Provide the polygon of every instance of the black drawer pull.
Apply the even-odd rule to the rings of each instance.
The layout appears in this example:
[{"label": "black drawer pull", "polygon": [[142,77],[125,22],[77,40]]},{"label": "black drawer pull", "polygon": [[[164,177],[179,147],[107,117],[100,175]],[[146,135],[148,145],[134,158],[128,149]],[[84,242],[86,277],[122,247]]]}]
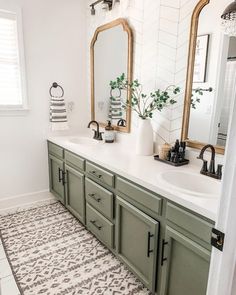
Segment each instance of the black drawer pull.
[{"label": "black drawer pull", "polygon": [[168,245],[168,242],[165,242],[165,240],[162,240],[162,247],[161,262],[161,266],[163,266],[165,260],[166,261],[168,260],[166,259],[168,258],[164,257],[164,254],[165,246]]},{"label": "black drawer pull", "polygon": [[150,250],[150,239],[155,236],[149,232],[148,233],[148,240],[147,253],[147,257],[150,257],[150,253],[154,252],[152,251],[154,250]]},{"label": "black drawer pull", "polygon": [[102,228],[102,226],[99,226],[97,225],[95,220],[90,220],[90,224],[91,223],[99,230],[103,229]]},{"label": "black drawer pull", "polygon": [[58,175],[59,179],[58,177],[59,184],[62,180],[63,182],[63,170],[60,168],[58,168]]},{"label": "black drawer pull", "polygon": [[97,202],[99,203],[101,200],[102,199],[95,196],[97,195],[93,194],[88,194],[88,196],[92,198]]},{"label": "black drawer pull", "polygon": [[97,174],[97,172],[93,170],[94,171],[90,171],[88,172],[98,178],[102,178],[102,175],[101,174]]},{"label": "black drawer pull", "polygon": [[62,182],[64,186],[67,182],[66,181],[67,177],[67,173],[63,171],[62,174]]}]

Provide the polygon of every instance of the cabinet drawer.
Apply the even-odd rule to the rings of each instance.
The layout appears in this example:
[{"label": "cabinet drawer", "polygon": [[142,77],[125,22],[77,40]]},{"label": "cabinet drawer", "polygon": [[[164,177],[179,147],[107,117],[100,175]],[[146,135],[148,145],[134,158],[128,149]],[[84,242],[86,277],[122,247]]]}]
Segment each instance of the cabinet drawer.
[{"label": "cabinet drawer", "polygon": [[78,169],[84,171],[85,167],[85,160],[74,154],[68,151],[65,151],[65,158],[66,164],[71,166],[76,169]]},{"label": "cabinet drawer", "polygon": [[87,203],[86,206],[86,222],[88,229],[96,235],[103,243],[112,248],[113,248],[114,232],[114,225],[104,217]]},{"label": "cabinet drawer", "polygon": [[105,215],[108,219],[113,219],[113,193],[105,189],[91,180],[90,179],[86,179],[85,192],[86,190],[86,199],[88,203],[89,203],[101,213]]},{"label": "cabinet drawer", "polygon": [[173,223],[199,238],[209,244],[210,244],[211,240],[211,234],[213,226],[214,225],[210,223],[186,211],[170,203],[167,203],[167,207],[166,216],[167,220]]},{"label": "cabinet drawer", "polygon": [[50,142],[48,142],[48,149],[49,153],[54,155],[55,156],[60,157],[58,158],[63,158],[64,154],[63,152],[63,148],[61,148],[61,147]]},{"label": "cabinet drawer", "polygon": [[114,186],[114,175],[103,169],[93,164],[86,162],[86,172],[95,179],[100,181],[101,182],[108,185],[112,187]]},{"label": "cabinet drawer", "polygon": [[161,198],[142,189],[132,184],[125,180],[118,177],[116,183],[116,187],[118,191],[124,194],[135,201],[152,211],[156,214],[161,215],[162,207],[162,200]]}]

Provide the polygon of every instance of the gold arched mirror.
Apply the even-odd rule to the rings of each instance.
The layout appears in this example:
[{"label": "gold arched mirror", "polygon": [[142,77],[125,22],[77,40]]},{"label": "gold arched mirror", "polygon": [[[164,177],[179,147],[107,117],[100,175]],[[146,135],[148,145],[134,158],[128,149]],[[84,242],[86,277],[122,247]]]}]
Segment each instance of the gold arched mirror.
[{"label": "gold arched mirror", "polygon": [[131,113],[130,108],[126,110],[122,108],[122,101],[130,100],[131,93],[129,91],[121,96],[121,93],[112,93],[109,84],[123,73],[126,74],[125,75],[130,83],[132,78],[133,54],[133,41],[131,29],[125,19],[118,19],[114,21],[97,28],[91,42],[91,119],[97,121],[104,128],[107,124],[107,120],[111,120],[113,126],[117,131],[126,132],[130,132],[130,127]]},{"label": "gold arched mirror", "polygon": [[231,107],[234,101],[236,92],[236,38],[225,35],[223,31],[221,15],[225,9],[233,0],[200,0],[194,10],[192,17],[190,36],[187,76],[184,110],[182,128],[182,140],[186,141],[188,146],[199,149],[209,143],[215,146],[217,153],[224,154],[228,133],[228,129]]}]

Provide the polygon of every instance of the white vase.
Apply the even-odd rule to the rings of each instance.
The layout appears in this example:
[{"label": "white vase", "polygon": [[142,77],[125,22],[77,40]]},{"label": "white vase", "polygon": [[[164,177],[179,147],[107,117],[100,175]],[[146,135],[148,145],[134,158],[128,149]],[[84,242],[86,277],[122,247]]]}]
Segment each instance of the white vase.
[{"label": "white vase", "polygon": [[137,133],[136,144],[136,153],[137,155],[148,156],[153,155],[153,131],[151,123],[152,122],[148,119],[140,119]]}]

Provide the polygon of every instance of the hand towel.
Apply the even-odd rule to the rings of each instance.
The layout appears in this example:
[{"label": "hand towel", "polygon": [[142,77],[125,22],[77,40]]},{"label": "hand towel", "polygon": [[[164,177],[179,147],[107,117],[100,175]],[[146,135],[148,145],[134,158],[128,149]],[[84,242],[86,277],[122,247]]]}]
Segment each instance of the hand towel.
[{"label": "hand towel", "polygon": [[50,117],[51,127],[52,131],[56,131],[65,130],[69,128],[68,126],[67,113],[65,102],[64,98],[63,97],[57,98],[59,97],[51,97],[50,102]]}]

